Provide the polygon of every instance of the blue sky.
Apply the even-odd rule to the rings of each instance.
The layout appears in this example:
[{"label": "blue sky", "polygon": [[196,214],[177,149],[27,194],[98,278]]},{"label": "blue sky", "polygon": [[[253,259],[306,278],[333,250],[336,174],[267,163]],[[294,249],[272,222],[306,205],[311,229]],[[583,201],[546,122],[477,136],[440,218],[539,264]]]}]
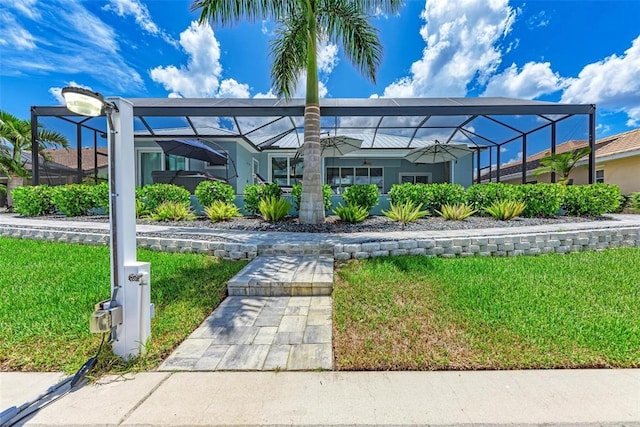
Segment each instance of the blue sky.
[{"label": "blue sky", "polygon": [[[640,126],[640,1],[601,0],[597,1],[419,0],[409,0],[398,16],[381,16],[373,19],[385,49],[376,84],[366,81],[341,54],[340,47],[327,42],[321,49],[321,93],[326,97],[427,97],[502,96],[576,103],[596,103],[598,107],[598,138]],[[274,23],[242,24],[232,28],[210,28],[196,25],[197,13],[190,12],[190,0],[0,0],[0,108],[27,119],[31,105],[59,105],[59,89],[70,84],[88,87],[107,96],[138,97],[244,97],[271,96],[269,45]],[[561,140],[580,137],[569,128],[558,135]]]}]

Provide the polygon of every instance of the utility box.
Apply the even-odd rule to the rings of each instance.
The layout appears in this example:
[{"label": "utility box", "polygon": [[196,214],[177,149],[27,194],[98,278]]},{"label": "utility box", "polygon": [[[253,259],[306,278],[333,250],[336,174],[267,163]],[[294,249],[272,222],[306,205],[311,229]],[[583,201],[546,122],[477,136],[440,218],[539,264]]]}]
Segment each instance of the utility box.
[{"label": "utility box", "polygon": [[117,301],[123,308],[123,321],[117,330],[117,338],[113,345],[114,353],[121,355],[126,359],[145,354],[146,350],[146,345],[151,333],[151,320],[153,309],[150,299],[150,264],[145,262],[133,262],[124,265],[124,279],[117,295]]}]

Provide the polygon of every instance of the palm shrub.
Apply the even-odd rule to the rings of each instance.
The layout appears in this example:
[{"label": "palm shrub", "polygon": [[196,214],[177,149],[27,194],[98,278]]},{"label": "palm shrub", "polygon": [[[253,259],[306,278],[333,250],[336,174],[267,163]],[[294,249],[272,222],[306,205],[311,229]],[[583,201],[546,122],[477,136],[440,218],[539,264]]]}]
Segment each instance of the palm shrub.
[{"label": "palm shrub", "polygon": [[466,191],[466,203],[479,213],[483,213],[485,208],[491,206],[494,202],[502,200],[522,200],[522,190],[520,185],[516,185],[503,183],[487,183],[483,184],[474,184],[468,187]]},{"label": "palm shrub", "polygon": [[569,175],[579,160],[591,153],[591,149],[588,146],[577,150],[560,153],[550,154],[547,156],[540,159],[540,166],[533,171],[533,176],[536,177],[542,174],[556,172],[559,176],[558,183],[565,185],[569,182]]},{"label": "palm shrub", "polygon": [[216,200],[209,205],[204,208],[204,212],[207,217],[213,222],[224,221],[233,218],[242,216],[239,211],[237,207],[233,203],[225,202],[221,200]]},{"label": "palm shrub", "polygon": [[53,191],[52,187],[45,185],[40,185],[38,186],[32,186],[18,187],[12,191],[13,203],[13,210],[23,216],[38,216],[48,214],[54,212],[55,206],[53,202]]},{"label": "palm shrub", "polygon": [[468,205],[466,204],[443,204],[440,210],[436,210],[436,213],[442,217],[447,220],[463,220],[477,212]]},{"label": "palm shrub", "polygon": [[526,204],[521,216],[528,217],[556,217],[560,209],[564,194],[567,186],[560,184],[554,184],[538,183],[536,184],[530,184],[520,185],[519,188],[521,195],[519,199]]},{"label": "palm shrub", "polygon": [[281,197],[270,196],[259,201],[259,210],[265,220],[271,222],[276,222],[284,218],[289,212],[291,208],[291,204],[285,199]]},{"label": "palm shrub", "polygon": [[334,209],[333,213],[339,217],[343,221],[353,223],[358,223],[363,221],[367,218],[369,214],[368,210],[361,206],[355,204],[351,204],[343,205],[341,203]]},{"label": "palm shrub", "polygon": [[562,204],[568,215],[583,216],[599,216],[605,213],[615,212],[618,208],[620,203],[620,190],[618,186],[612,184],[598,183],[586,185],[568,186],[565,191]]},{"label": "palm shrub", "polygon": [[52,198],[57,210],[66,216],[82,216],[87,215],[88,211],[96,206],[95,205],[94,196],[89,185],[81,184],[67,184],[69,185],[57,186],[53,188]]},{"label": "palm shrub", "polygon": [[188,203],[172,201],[165,201],[156,207],[149,217],[156,221],[190,221],[195,219],[196,215],[191,211],[190,204]]},{"label": "palm shrub", "polygon": [[259,213],[260,211],[259,205],[261,200],[273,197],[277,199],[282,196],[282,190],[276,183],[271,183],[269,184],[254,184],[245,187],[244,194],[245,210],[255,215]]},{"label": "palm shrub", "polygon": [[379,203],[378,187],[374,184],[361,184],[359,185],[353,185],[346,188],[343,194],[343,199],[347,205],[356,205],[361,207],[368,212]]},{"label": "palm shrub", "polygon": [[190,201],[190,195],[189,191],[182,187],[171,184],[157,183],[153,184],[147,185],[136,191],[136,197],[139,197],[143,204],[143,210],[151,213],[155,211],[158,206],[165,202],[173,202],[185,204],[189,207]]},{"label": "palm shrub", "polygon": [[204,207],[210,206],[216,201],[221,201],[227,203],[233,203],[235,199],[235,193],[232,186],[226,183],[215,181],[210,181],[206,180],[199,183],[194,192],[199,203]]},{"label": "palm shrub", "polygon": [[[322,187],[323,203],[325,211],[329,211],[332,206],[332,200],[333,192],[330,185],[324,183]],[[298,183],[293,186],[291,195],[293,199],[295,209],[298,210],[300,209],[301,198],[302,194],[302,184]]]},{"label": "palm shrub", "polygon": [[429,215],[428,211],[422,210],[422,205],[414,205],[412,201],[410,200],[403,203],[397,204],[391,203],[389,211],[381,211],[385,216],[395,221],[406,223],[415,221],[418,219]]},{"label": "palm shrub", "polygon": [[484,211],[495,218],[499,220],[510,220],[520,215],[525,211],[526,207],[526,203],[521,201],[509,200],[499,200],[501,201],[496,201],[490,206],[484,208]]}]

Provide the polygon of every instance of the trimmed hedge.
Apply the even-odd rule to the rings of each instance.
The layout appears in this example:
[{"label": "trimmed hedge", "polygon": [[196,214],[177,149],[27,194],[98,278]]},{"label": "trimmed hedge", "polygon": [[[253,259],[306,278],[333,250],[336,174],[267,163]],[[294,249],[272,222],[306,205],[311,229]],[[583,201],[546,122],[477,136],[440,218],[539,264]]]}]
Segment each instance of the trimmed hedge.
[{"label": "trimmed hedge", "polygon": [[202,181],[197,186],[194,193],[199,203],[204,207],[209,207],[216,201],[220,201],[224,203],[233,203],[235,199],[235,193],[233,187],[229,184],[217,181]]},{"label": "trimmed hedge", "polygon": [[357,185],[353,185],[346,188],[343,194],[343,198],[347,205],[354,205],[359,206],[369,212],[373,207],[377,205],[379,201],[378,188],[376,184],[361,184]]},{"label": "trimmed hedge", "polygon": [[[322,187],[323,201],[325,212],[331,210],[332,206],[332,198],[333,192],[330,185],[324,184]],[[302,183],[297,183],[292,188],[292,196],[294,204],[296,210],[300,211],[300,207],[302,192]]]},{"label": "trimmed hedge", "polygon": [[588,185],[567,186],[563,201],[563,207],[566,211],[568,215],[581,216],[599,216],[603,214],[615,212],[618,208],[620,203],[620,190],[618,186],[610,184],[600,183]]},{"label": "trimmed hedge", "polygon": [[153,213],[160,204],[167,202],[174,202],[190,205],[190,195],[189,191],[182,187],[172,184],[157,183],[155,184],[150,184],[136,190],[136,197],[141,203],[142,209],[144,212]]},{"label": "trimmed hedge", "polygon": [[522,214],[523,217],[553,217],[557,216],[562,204],[566,188],[566,185],[538,183],[539,184],[528,184],[520,185],[521,201],[525,202],[526,206]]},{"label": "trimmed hedge", "polygon": [[522,197],[522,192],[519,185],[500,183],[488,183],[484,184],[475,184],[470,186],[466,191],[466,203],[479,213],[484,212],[484,209],[491,206],[495,203],[501,201],[519,201]]},{"label": "trimmed hedge", "polygon": [[466,202],[466,195],[464,187],[458,184],[445,183],[429,184],[418,184],[406,183],[404,184],[393,184],[389,194],[391,201],[394,205],[399,205],[410,201],[415,205],[422,204],[423,209],[429,211],[432,215],[444,205],[458,205]]},{"label": "trimmed hedge", "polygon": [[260,213],[259,205],[261,200],[273,197],[273,198],[277,199],[282,196],[282,189],[275,183],[271,183],[269,184],[254,184],[246,186],[244,192],[245,210],[255,215]]},{"label": "trimmed hedge", "polygon": [[14,206],[13,207],[14,211],[24,216],[37,216],[49,214],[55,211],[55,207],[53,201],[53,188],[46,185],[40,185],[38,186],[25,186],[16,188],[12,192]]},{"label": "trimmed hedge", "polygon": [[631,203],[631,207],[635,209],[640,209],[640,192],[636,193],[635,193],[630,196]]}]

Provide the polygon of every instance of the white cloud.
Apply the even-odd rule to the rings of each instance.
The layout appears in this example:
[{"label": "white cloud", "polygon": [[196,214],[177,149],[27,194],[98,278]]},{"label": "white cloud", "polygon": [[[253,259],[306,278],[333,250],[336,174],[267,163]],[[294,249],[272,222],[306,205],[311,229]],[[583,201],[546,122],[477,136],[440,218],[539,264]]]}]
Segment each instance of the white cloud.
[{"label": "white cloud", "polygon": [[632,42],[632,46],[619,56],[614,54],[600,61],[587,65],[582,69],[577,78],[568,78],[568,86],[562,95],[561,102],[574,103],[597,103],[599,108],[617,112],[625,112],[628,117],[627,126],[636,126],[640,125],[640,69],[640,35]]},{"label": "white cloud", "polygon": [[32,50],[36,49],[35,37],[27,30],[17,22],[15,18],[10,14],[6,12],[0,14],[0,25],[3,29],[0,33],[0,45],[4,46],[8,46],[13,49],[22,50]]},{"label": "white cloud", "polygon": [[517,152],[517,153],[515,158],[512,158],[502,164],[503,165],[515,162],[521,162],[523,159],[523,155],[522,151]]},{"label": "white cloud", "polygon": [[317,63],[319,72],[327,74],[331,73],[334,68],[338,62],[338,46],[335,44],[327,42],[323,42],[318,46],[317,53]]},{"label": "white cloud", "polygon": [[[0,36],[4,41],[0,42],[0,54],[3,64],[3,74],[10,75],[60,73],[69,75],[86,74],[118,91],[140,91],[144,86],[141,76],[121,55],[116,32],[87,9],[82,1],[74,0],[28,0],[20,5],[35,9],[40,13],[25,13],[13,4],[14,10],[21,15],[11,15],[12,11],[8,8],[1,13],[3,30]],[[31,43],[28,50],[21,50],[8,43],[7,37],[19,28],[30,28],[31,36],[22,34],[23,43]],[[15,22],[15,26],[6,26],[6,22]]]},{"label": "white cloud", "polygon": [[[51,95],[53,95],[60,105],[64,105],[65,101],[61,93],[62,89],[61,87],[52,87],[48,90]],[[74,81],[70,81],[66,86],[77,87],[90,90],[93,91],[93,89],[89,86],[79,84]]]},{"label": "white cloud", "polygon": [[187,64],[178,67],[174,65],[154,67],[150,72],[151,79],[163,85],[165,89],[171,91],[168,97],[185,97],[189,98],[210,97],[232,97],[245,98],[250,96],[249,86],[232,79],[221,80],[222,68],[220,61],[220,46],[211,27],[207,24],[201,25],[194,21],[187,29],[180,34],[180,44],[188,56]]},{"label": "white cloud", "polygon": [[158,26],[152,19],[147,7],[138,0],[110,0],[109,4],[104,6],[103,10],[111,11],[121,17],[131,16],[134,17],[136,23],[146,32],[155,36],[159,36],[168,43],[177,46],[177,42],[169,35],[165,31],[161,30]]},{"label": "white cloud", "polygon": [[494,73],[501,61],[499,43],[510,30],[517,12],[508,5],[508,0],[431,0],[426,3],[422,16],[427,22],[421,29],[420,33],[426,44],[422,58],[414,63],[411,68],[411,75],[401,78],[384,89],[384,96],[389,97],[455,96],[466,96],[467,86],[477,80],[481,85]]},{"label": "white cloud", "polygon": [[38,7],[36,7],[37,0],[0,0],[0,4],[6,7],[11,7],[20,13],[31,19],[38,19],[42,16]]},{"label": "white cloud", "polygon": [[543,63],[529,62],[523,66],[520,71],[515,63],[501,73],[491,77],[483,95],[486,96],[500,96],[529,99],[534,99],[544,94],[549,94],[562,89],[565,86],[564,79],[560,77],[558,73],[554,73],[551,68],[551,64],[547,62]]}]

